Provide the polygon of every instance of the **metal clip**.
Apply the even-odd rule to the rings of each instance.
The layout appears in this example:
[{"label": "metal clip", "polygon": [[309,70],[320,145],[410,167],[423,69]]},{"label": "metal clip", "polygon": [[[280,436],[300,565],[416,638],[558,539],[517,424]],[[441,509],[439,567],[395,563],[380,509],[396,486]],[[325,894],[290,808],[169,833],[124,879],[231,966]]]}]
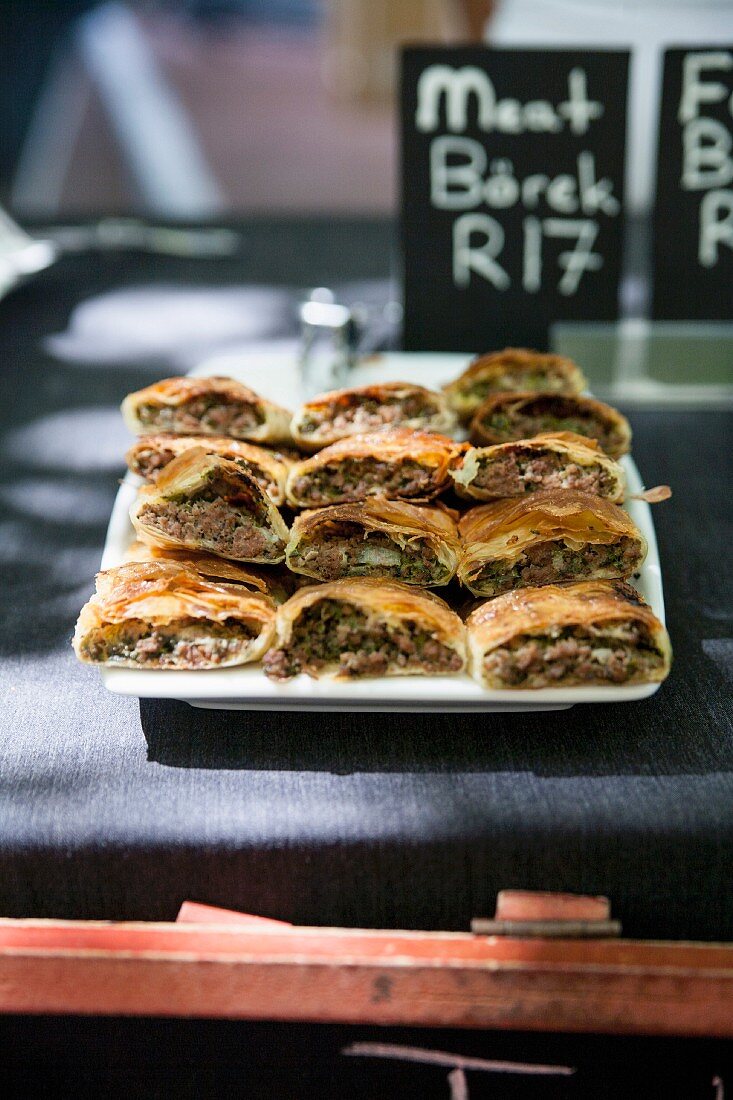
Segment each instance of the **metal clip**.
[{"label": "metal clip", "polygon": [[621,922],[610,918],[610,901],[604,897],[545,892],[506,890],[498,893],[494,919],[474,918],[471,922],[471,931],[476,934],[508,936],[522,938],[604,938],[621,936]]},{"label": "metal clip", "polygon": [[356,351],[359,333],[355,317],[348,307],[335,302],[333,293],[327,288],[316,288],[300,307],[301,335],[300,368],[302,390],[305,398],[343,385],[356,360]]}]

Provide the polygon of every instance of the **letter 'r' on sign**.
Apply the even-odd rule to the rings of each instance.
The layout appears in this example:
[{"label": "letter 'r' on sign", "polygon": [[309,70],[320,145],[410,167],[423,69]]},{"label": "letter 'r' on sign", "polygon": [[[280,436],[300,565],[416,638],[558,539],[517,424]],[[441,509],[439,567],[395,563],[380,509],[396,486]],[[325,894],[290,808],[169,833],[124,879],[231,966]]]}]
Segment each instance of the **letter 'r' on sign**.
[{"label": "letter 'r' on sign", "polygon": [[654,220],[653,281],[653,315],[655,319],[714,320],[733,320],[733,46],[705,46],[665,51]]},{"label": "letter 'r' on sign", "polygon": [[549,324],[561,319],[612,320],[617,317],[621,253],[628,52],[499,50],[480,47],[410,47],[403,52],[401,107],[402,133],[402,229],[404,289],[404,347],[413,350],[478,351],[508,344],[547,347]]}]

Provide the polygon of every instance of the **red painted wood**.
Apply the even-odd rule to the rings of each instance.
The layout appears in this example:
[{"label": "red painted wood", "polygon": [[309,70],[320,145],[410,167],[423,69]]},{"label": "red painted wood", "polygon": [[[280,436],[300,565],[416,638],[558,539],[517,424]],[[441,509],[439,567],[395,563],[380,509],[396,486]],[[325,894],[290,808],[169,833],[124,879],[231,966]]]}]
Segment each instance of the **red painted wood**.
[{"label": "red painted wood", "polygon": [[403,932],[262,926],[256,924],[121,924],[0,920],[0,1011],[10,1013],[72,1013],[226,1017],[235,1018],[649,1034],[733,1036],[733,945],[661,943],[615,940],[525,940],[454,933]]},{"label": "red painted wood", "polygon": [[176,917],[176,923],[247,925],[264,931],[268,927],[274,931],[285,928],[293,928],[292,923],[240,912],[190,901],[184,901]]},{"label": "red painted wood", "polygon": [[497,895],[495,919],[505,921],[605,921],[610,919],[611,914],[609,898],[598,896],[585,896],[572,894],[517,890],[502,890]]}]

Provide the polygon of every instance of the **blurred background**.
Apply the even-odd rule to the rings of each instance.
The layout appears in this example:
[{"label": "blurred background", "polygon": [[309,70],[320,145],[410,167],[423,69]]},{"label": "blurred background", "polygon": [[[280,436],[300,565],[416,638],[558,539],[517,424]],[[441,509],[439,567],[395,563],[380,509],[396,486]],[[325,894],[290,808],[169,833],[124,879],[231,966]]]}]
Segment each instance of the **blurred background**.
[{"label": "blurred background", "polygon": [[39,218],[84,214],[137,212],[191,218],[235,212],[313,211],[376,213],[394,209],[396,190],[394,109],[396,45],[400,40],[460,40],[480,36],[491,5],[452,0],[331,0],[127,0],[46,0],[42,2],[12,0],[0,6],[3,42],[10,47],[3,70],[3,128],[2,184],[6,202],[17,216]]},{"label": "blurred background", "polygon": [[258,212],[391,213],[396,203],[395,94],[398,43],[487,41],[497,45],[565,45],[633,47],[628,192],[630,207],[637,212],[649,205],[661,50],[668,44],[714,44],[733,37],[732,0],[380,0],[6,0],[0,6],[2,109],[0,113],[0,196],[17,218],[50,219],[81,215],[138,213],[187,218]]},{"label": "blurred background", "polygon": [[[167,370],[194,366],[203,352],[280,339],[295,347],[299,330],[296,304],[321,285],[365,320],[361,353],[401,345],[401,310],[396,227],[398,180],[397,98],[399,46],[404,43],[488,43],[496,46],[630,48],[631,58],[626,167],[627,238],[619,324],[557,323],[549,336],[553,349],[581,360],[596,393],[645,401],[733,401],[733,326],[727,324],[649,323],[650,226],[662,53],[669,45],[712,45],[733,41],[733,0],[77,0],[0,0],[0,205],[36,235],[30,245],[0,218],[0,297],[20,273],[32,274],[48,264],[40,238],[79,256],[78,279],[66,331],[44,340],[45,353],[65,362],[129,361],[131,356]],[[158,227],[205,221],[236,227],[237,240],[207,239]],[[110,218],[145,218],[145,224],[110,222]],[[213,286],[231,287],[227,300]],[[89,257],[107,251],[108,263]],[[192,268],[180,260],[198,255]]]}]

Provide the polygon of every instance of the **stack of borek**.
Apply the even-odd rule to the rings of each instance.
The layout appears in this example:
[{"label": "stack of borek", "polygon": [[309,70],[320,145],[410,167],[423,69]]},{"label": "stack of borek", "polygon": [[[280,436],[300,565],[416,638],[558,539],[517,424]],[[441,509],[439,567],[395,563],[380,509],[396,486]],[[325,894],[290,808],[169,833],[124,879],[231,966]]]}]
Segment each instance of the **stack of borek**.
[{"label": "stack of borek", "polygon": [[[488,690],[661,680],[669,669],[669,644],[664,629],[627,582],[647,553],[643,538],[621,506],[627,486],[618,458],[630,448],[629,424],[616,410],[581,394],[585,381],[576,365],[561,357],[511,349],[478,358],[440,393],[409,383],[372,384],[321,395],[292,414],[229,378],[171,378],[127,397],[122,407],[127,424],[139,437],[127,454],[129,469],[144,481],[130,514],[138,541],[128,550],[128,563],[99,575],[97,593],[81,613],[74,644],[80,658],[91,663],[146,668],[213,668],[263,659],[266,675],[281,681],[304,672],[312,676],[455,675],[467,670]],[[464,622],[454,608],[466,602],[460,587],[484,600]],[[452,438],[461,424],[470,423],[470,445]],[[447,591],[447,602],[430,590]]]}]

